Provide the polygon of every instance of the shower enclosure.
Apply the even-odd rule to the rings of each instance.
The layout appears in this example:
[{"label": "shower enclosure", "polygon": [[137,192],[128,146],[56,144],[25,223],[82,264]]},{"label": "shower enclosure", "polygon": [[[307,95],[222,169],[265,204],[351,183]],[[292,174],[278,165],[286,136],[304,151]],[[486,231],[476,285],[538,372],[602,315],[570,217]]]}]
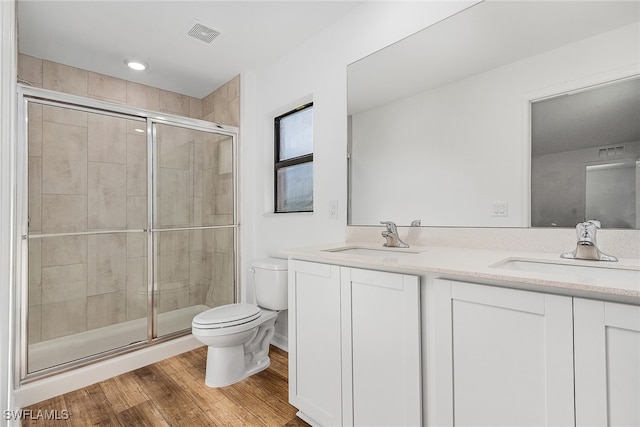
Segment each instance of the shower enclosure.
[{"label": "shower enclosure", "polygon": [[18,344],[21,383],[189,333],[193,316],[207,308],[235,302],[237,269],[236,160],[237,129],[199,120],[141,110],[125,106],[23,86],[19,87],[18,200],[17,219],[20,237],[18,280],[20,287]]}]

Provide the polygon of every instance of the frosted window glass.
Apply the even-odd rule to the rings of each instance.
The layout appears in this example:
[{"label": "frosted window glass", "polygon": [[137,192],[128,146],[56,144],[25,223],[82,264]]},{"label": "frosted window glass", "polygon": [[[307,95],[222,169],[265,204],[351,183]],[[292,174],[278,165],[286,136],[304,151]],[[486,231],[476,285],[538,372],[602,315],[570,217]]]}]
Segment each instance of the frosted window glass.
[{"label": "frosted window glass", "polygon": [[313,108],[305,108],[305,109],[281,118],[279,123],[280,135],[280,144],[279,155],[281,161],[312,153],[313,151]]},{"label": "frosted window glass", "polygon": [[279,169],[277,173],[278,177],[277,182],[277,212],[288,212],[313,211],[313,170],[312,163],[304,163]]}]

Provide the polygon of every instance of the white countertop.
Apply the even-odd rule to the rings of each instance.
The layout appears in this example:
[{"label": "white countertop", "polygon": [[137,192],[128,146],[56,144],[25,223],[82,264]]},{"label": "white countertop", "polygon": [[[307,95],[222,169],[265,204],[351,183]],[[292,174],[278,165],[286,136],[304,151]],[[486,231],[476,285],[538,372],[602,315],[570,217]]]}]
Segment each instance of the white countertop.
[{"label": "white countertop", "polygon": [[407,254],[397,255],[393,252],[379,256],[370,256],[344,252],[331,252],[337,249],[345,248],[390,249],[367,242],[353,242],[349,241],[287,250],[282,251],[283,254],[295,259],[382,270],[420,274],[430,273],[438,277],[480,282],[520,288],[636,304],[640,304],[640,280],[621,284],[607,274],[588,276],[581,274],[518,271],[494,266],[508,259],[512,259],[578,266],[596,267],[600,269],[619,269],[640,272],[640,259],[620,258],[618,262],[572,260],[560,258],[560,254],[428,246],[412,246],[407,249],[393,249],[397,252],[418,252]]}]

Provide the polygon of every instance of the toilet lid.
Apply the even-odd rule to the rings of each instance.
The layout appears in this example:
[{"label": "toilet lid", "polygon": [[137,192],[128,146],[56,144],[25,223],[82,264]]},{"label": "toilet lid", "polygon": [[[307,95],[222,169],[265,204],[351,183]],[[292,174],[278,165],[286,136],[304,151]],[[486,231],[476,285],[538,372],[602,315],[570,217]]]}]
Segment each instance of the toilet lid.
[{"label": "toilet lid", "polygon": [[207,310],[195,316],[193,320],[193,324],[202,326],[227,327],[252,321],[260,316],[260,308],[254,305],[242,303],[230,304]]}]

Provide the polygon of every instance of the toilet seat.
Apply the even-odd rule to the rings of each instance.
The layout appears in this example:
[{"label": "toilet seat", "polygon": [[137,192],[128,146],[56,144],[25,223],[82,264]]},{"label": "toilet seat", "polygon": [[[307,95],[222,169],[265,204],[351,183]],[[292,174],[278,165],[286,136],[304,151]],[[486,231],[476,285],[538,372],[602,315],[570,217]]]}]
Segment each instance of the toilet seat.
[{"label": "toilet seat", "polygon": [[192,322],[192,326],[197,328],[208,329],[226,328],[243,324],[250,322],[260,317],[261,313],[260,307],[254,305],[243,303],[230,304],[207,310],[195,316]]}]

